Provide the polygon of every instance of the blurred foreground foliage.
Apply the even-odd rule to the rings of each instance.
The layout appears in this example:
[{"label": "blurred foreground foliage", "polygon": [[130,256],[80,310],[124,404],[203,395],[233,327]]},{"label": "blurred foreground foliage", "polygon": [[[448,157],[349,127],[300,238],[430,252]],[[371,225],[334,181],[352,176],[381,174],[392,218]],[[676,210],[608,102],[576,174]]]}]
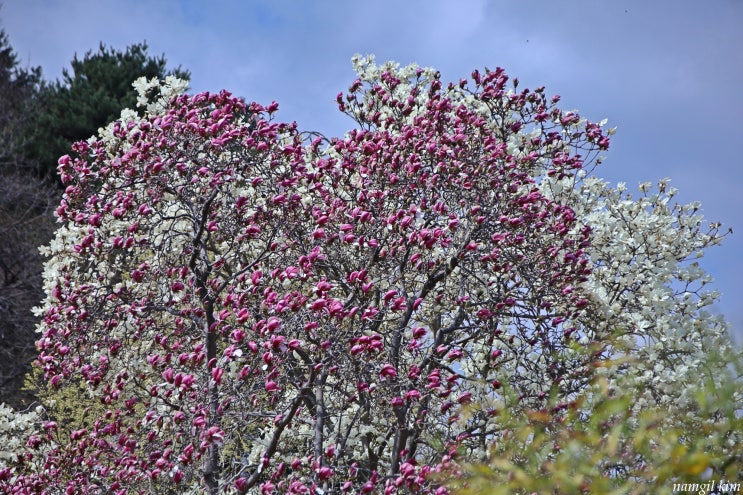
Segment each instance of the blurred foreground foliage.
[{"label": "blurred foreground foliage", "polygon": [[[503,429],[500,438],[492,446],[487,459],[480,463],[456,465],[456,475],[448,479],[449,488],[458,495],[551,494],[672,494],[677,483],[706,483],[723,480],[733,481],[743,479],[743,405],[740,380],[743,362],[729,363],[730,375],[722,384],[702,375],[694,392],[694,407],[682,410],[671,410],[652,407],[640,409],[635,402],[638,390],[632,383],[623,383],[621,387],[611,386],[598,368],[593,386],[570,403],[553,403],[550,408],[529,411],[525,416],[510,415],[507,407],[499,411]],[[472,405],[473,412],[485,405]],[[712,355],[710,362],[721,359]]]}]

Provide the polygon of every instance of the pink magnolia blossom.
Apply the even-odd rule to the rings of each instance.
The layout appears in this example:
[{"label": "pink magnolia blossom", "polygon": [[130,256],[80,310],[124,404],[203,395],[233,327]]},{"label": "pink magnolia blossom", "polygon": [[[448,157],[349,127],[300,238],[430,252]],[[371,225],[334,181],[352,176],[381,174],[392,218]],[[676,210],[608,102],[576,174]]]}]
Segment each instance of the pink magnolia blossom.
[{"label": "pink magnolia blossom", "polygon": [[382,367],[379,372],[380,379],[381,378],[395,378],[397,375],[397,371],[394,366],[388,363],[387,363],[382,366]]}]

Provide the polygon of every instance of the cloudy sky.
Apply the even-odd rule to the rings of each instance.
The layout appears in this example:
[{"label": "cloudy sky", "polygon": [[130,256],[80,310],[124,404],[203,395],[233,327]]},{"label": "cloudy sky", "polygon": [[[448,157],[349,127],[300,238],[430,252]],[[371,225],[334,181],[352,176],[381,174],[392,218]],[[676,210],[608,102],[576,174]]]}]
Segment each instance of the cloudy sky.
[{"label": "cloudy sky", "polygon": [[680,191],[679,202],[702,201],[705,216],[735,229],[722,247],[710,250],[703,263],[724,295],[716,308],[732,323],[738,342],[743,342],[743,159],[738,147],[743,140],[743,1],[739,0],[448,0],[378,0],[362,2],[317,0],[4,0],[0,13],[0,23],[24,64],[42,67],[46,79],[57,79],[73,57],[98,48],[99,42],[118,49],[146,40],[152,55],[165,55],[171,67],[180,65],[192,72],[192,91],[229,89],[234,94],[264,103],[279,101],[282,120],[296,120],[302,129],[341,135],[349,123],[337,112],[333,98],[354,79],[349,60],[354,53],[376,54],[376,58],[439,68],[445,80],[458,80],[477,68],[501,66],[520,79],[522,87],[547,86],[547,93],[563,95],[562,106],[595,121],[605,118],[618,129],[607,158],[597,173],[612,182],[625,181],[631,186],[669,176]]}]

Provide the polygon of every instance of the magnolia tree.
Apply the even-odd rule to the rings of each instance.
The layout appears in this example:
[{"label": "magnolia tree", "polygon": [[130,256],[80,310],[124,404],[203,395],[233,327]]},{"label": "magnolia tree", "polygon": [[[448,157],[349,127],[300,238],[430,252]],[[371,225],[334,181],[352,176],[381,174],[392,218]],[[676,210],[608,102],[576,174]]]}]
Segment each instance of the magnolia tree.
[{"label": "magnolia tree", "polygon": [[[647,385],[643,401],[669,402],[679,395],[677,386],[692,378],[707,345],[725,349],[724,326],[701,311],[712,297],[678,284],[705,280],[697,268],[682,262],[720,238],[716,230],[700,231],[701,218],[685,207],[667,207],[663,194],[633,200],[584,174],[610,142],[602,127],[556,107],[559,97],[548,98],[542,89],[517,91],[500,68],[445,87],[434,70],[355,59],[358,78],[336,102],[357,124],[342,138],[327,139],[272,120],[278,105],[247,104],[227,93],[184,95],[181,81],[137,81],[144,114],[126,111],[95,139],[75,144],[76,158],[62,157],[59,168],[67,192],[56,214],[62,223],[49,248],[38,360],[51,387],[80,382],[102,405],[90,427],[65,431],[49,420],[20,457],[0,468],[0,482],[16,492],[145,493],[444,493],[432,475],[458,460],[482,460],[500,433],[499,412],[507,407],[510,415],[551,404],[564,409],[590,382],[596,362],[617,354],[616,333],[621,333],[629,351],[658,359],[646,369],[604,366],[610,376],[635,375]],[[684,368],[668,372],[676,351]]]},{"label": "magnolia tree", "polygon": [[[580,327],[612,334],[617,347],[631,360],[631,366],[606,367],[602,373],[621,372],[622,376],[632,375],[638,390],[636,407],[661,406],[682,410],[693,405],[696,388],[686,386],[708,379],[718,383],[726,382],[728,364],[740,360],[740,352],[733,347],[723,318],[711,312],[709,306],[720,296],[706,287],[712,280],[697,263],[706,248],[719,244],[724,236],[718,223],[705,224],[697,203],[682,205],[671,203],[677,191],[664,180],[659,181],[655,189],[650,183],[641,184],[636,198],[627,192],[624,183],[612,188],[604,181],[579,173],[579,183],[567,179],[541,181],[540,188],[550,197],[567,201],[581,219],[592,227],[591,246],[587,251],[591,259],[592,272],[585,287],[590,288],[592,304],[591,311],[584,312]],[[707,358],[713,355],[717,358],[711,361]]]}]

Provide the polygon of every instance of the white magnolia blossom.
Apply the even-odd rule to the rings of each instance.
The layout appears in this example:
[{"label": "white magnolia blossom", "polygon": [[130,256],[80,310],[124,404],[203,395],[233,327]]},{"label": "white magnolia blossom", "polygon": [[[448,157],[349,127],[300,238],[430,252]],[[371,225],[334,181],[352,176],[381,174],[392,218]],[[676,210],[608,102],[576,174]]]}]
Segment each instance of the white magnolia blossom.
[{"label": "white magnolia blossom", "polygon": [[[146,77],[141,77],[135,80],[132,84],[138,95],[137,100],[137,106],[145,108],[148,114],[152,115],[161,113],[171,98],[184,93],[188,87],[189,81],[170,75],[169,75],[162,81],[155,77],[148,80]],[[131,112],[131,110],[126,109],[122,112]],[[122,119],[125,114],[122,113]]]},{"label": "white magnolia blossom", "polygon": [[[655,189],[648,183],[640,184],[640,193],[636,198],[626,191],[624,183],[613,188],[604,180],[580,174],[575,185],[568,179],[557,181],[544,179],[539,186],[546,192],[565,199],[592,230],[592,242],[589,251],[594,269],[586,285],[595,304],[585,325],[601,335],[614,336],[631,362],[615,371],[632,377],[639,393],[638,404],[649,404],[681,410],[687,409],[694,400],[694,385],[703,380],[721,381],[729,372],[725,365],[736,360],[740,353],[731,340],[726,322],[709,308],[720,295],[710,287],[711,278],[701,267],[698,260],[707,248],[721,243],[720,224],[708,224],[699,212],[699,203],[673,204],[677,190],[669,186],[669,180],[661,180]],[[711,355],[719,358],[710,366]]]},{"label": "white magnolia blossom", "polygon": [[[43,408],[39,406],[32,410],[24,411],[17,411],[3,403],[0,406],[0,476],[7,477],[12,485],[13,481],[30,474],[40,472],[43,468],[44,455],[52,446],[45,439],[42,418],[44,414]],[[22,471],[18,466],[23,466]]]},{"label": "white magnolia blossom", "polygon": [[37,429],[41,410],[26,412],[17,412],[4,403],[0,405],[0,469],[7,466],[7,462],[14,459],[23,452],[27,441],[30,436],[38,433]]}]

